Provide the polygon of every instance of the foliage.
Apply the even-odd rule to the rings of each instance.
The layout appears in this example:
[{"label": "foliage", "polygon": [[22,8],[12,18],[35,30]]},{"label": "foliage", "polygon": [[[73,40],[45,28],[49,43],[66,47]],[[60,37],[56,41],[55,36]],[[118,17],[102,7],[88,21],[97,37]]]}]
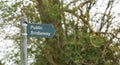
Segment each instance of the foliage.
[{"label": "foliage", "polygon": [[[55,27],[56,33],[54,37],[49,39],[47,38],[28,38],[28,58],[32,58],[33,60],[34,61],[30,64],[33,65],[119,65],[120,53],[119,45],[120,41],[119,34],[119,27],[114,28],[110,27],[113,26],[115,21],[115,16],[113,12],[112,11],[113,7],[117,0],[113,1],[108,0],[104,11],[103,13],[94,11],[95,12],[91,12],[97,5],[99,0],[80,0],[82,1],[76,0],[71,0],[67,5],[64,0],[58,1],[60,0],[36,0],[32,1],[28,1],[25,5],[23,1],[14,1],[16,2],[10,5],[12,6],[6,5],[4,3],[5,7],[6,8],[0,7],[2,8],[2,12],[1,17],[4,22],[4,26],[7,23],[11,23],[6,25],[11,25],[17,28],[20,28],[20,24],[18,22],[21,17],[26,16],[30,24],[31,23],[40,23],[51,24]],[[15,47],[19,48],[18,50],[20,50],[20,31],[19,29],[14,36],[8,36],[7,38],[15,41]],[[19,58],[14,59],[15,57],[19,57],[20,55],[19,56],[20,53],[13,52],[14,54],[8,59],[13,59],[13,60],[16,64],[20,64],[19,62]],[[3,2],[6,3],[8,2]]]}]

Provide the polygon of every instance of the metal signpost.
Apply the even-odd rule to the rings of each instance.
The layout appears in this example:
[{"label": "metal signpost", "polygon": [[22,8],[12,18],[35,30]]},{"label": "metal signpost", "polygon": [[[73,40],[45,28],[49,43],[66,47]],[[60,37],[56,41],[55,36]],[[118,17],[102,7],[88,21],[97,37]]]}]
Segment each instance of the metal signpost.
[{"label": "metal signpost", "polygon": [[21,26],[22,26],[21,30],[22,34],[21,35],[21,65],[27,65],[27,61],[28,63],[27,58],[27,36],[30,37],[38,37],[51,38],[54,36],[55,32],[55,30],[51,24],[32,24],[26,23],[28,22],[24,19],[22,19],[21,22]]},{"label": "metal signpost", "polygon": [[24,19],[22,19],[21,22],[21,27],[22,25],[21,32],[21,65],[27,65],[27,24],[24,22],[28,22]]}]

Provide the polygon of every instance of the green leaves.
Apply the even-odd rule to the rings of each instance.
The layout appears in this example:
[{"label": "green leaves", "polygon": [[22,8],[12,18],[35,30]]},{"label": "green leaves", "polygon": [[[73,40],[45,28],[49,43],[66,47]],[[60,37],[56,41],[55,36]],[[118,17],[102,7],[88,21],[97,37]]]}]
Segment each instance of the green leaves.
[{"label": "green leaves", "polygon": [[103,38],[99,36],[92,35],[91,34],[90,39],[91,44],[95,47],[99,47],[103,45],[104,43],[105,45]]}]

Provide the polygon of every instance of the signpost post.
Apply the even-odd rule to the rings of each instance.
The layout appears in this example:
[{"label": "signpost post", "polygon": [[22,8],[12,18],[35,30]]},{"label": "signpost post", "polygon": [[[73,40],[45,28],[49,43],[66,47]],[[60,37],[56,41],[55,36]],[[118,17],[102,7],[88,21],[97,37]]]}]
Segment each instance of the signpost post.
[{"label": "signpost post", "polygon": [[21,22],[21,27],[22,25],[21,32],[21,65],[27,65],[28,64],[27,57],[27,36],[30,37],[38,37],[51,38],[54,36],[55,32],[55,30],[51,24],[32,24],[26,23],[28,22],[24,19],[22,19]]},{"label": "signpost post", "polygon": [[22,19],[21,22],[21,27],[22,25],[21,30],[21,65],[27,65],[27,24],[24,22],[28,22],[24,19]]}]

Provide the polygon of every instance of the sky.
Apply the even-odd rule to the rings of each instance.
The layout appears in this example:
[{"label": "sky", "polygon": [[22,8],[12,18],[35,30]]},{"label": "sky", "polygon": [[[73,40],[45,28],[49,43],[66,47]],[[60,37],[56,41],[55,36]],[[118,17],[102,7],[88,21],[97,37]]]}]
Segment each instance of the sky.
[{"label": "sky", "polygon": [[[7,57],[11,54],[13,53],[11,52],[14,48],[14,44],[15,44],[13,40],[7,40],[9,39],[5,40],[4,37],[6,37],[8,35],[13,35],[17,32],[19,32],[17,31],[21,29],[16,28],[13,26],[4,26],[4,28],[1,28],[0,26],[0,60],[1,60]],[[102,12],[106,9],[103,8],[107,5],[104,4],[109,0],[97,0],[99,1],[97,6],[96,7],[96,8],[91,9],[94,10],[90,12],[92,13],[97,12]],[[116,4],[116,5],[113,10],[113,11],[117,17],[115,18],[117,19],[115,19],[117,23],[113,24],[113,26],[117,26],[118,24],[119,22],[120,24],[120,3],[118,4]],[[12,61],[11,64],[10,63],[11,62],[8,62],[4,65],[14,65],[12,63]],[[11,5],[9,4],[14,3],[15,0],[11,0],[8,4]],[[64,1],[66,4],[70,2],[68,1],[72,1],[70,0],[64,0]],[[0,20],[0,24],[2,24],[2,20]],[[13,51],[16,52],[17,52],[17,48],[16,50]],[[4,62],[6,62],[7,58],[5,61],[1,61]],[[1,32],[3,31],[6,33]],[[25,0],[27,1],[29,0]],[[0,0],[1,1],[3,0]],[[9,48],[10,47],[12,48]]]}]

